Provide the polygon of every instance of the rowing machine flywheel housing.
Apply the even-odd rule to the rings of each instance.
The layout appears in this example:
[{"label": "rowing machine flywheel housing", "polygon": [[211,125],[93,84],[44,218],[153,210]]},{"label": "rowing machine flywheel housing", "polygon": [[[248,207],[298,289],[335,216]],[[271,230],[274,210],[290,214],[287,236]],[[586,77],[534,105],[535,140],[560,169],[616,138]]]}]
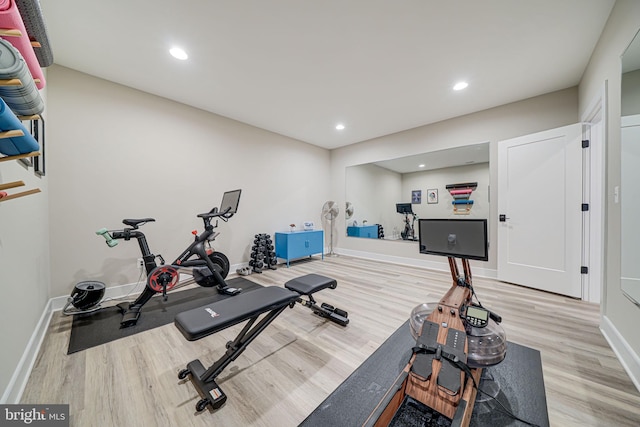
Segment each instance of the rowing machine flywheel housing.
[{"label": "rowing machine flywheel housing", "polygon": [[72,299],[71,304],[76,308],[80,310],[87,310],[99,304],[104,296],[106,287],[104,283],[96,281],[84,281],[77,284],[74,288],[71,294]]},{"label": "rowing machine flywheel housing", "polygon": [[426,302],[428,303],[423,303],[413,308],[410,315],[409,321],[409,325],[411,329],[411,334],[413,338],[417,340],[421,333],[422,328],[424,321],[428,315],[432,313],[437,306],[439,302]]}]

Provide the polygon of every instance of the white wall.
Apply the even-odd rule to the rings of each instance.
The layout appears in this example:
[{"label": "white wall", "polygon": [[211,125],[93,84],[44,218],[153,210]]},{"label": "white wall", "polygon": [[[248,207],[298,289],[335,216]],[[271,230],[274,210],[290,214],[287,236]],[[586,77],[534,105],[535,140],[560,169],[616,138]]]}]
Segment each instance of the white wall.
[{"label": "white wall", "polygon": [[606,150],[607,168],[606,179],[605,282],[602,301],[603,321],[603,329],[628,371],[635,376],[636,386],[640,389],[640,335],[637,330],[640,323],[640,309],[624,296],[620,288],[620,204],[614,200],[614,188],[620,186],[621,96],[621,68],[620,57],[637,32],[640,28],[640,2],[632,0],[618,0],[614,7],[579,87],[579,107],[581,116],[589,107],[590,103],[602,93],[606,84]]},{"label": "white wall", "polygon": [[[345,193],[345,167],[402,157],[427,152],[490,141],[490,187],[497,190],[497,142],[503,140],[577,122],[578,92],[576,87],[567,89],[437,123],[378,138],[331,151],[332,196],[344,207]],[[348,238],[339,234],[336,247],[346,253],[354,253],[370,255],[375,258],[380,258],[404,262],[417,265],[428,265],[433,262],[442,262],[440,258],[419,254],[415,245],[369,239]],[[497,241],[497,222],[498,216],[496,199],[494,190],[489,205],[489,241]],[[488,262],[471,262],[477,267],[495,271],[496,267],[496,245],[491,245]],[[338,229],[344,229],[340,223],[344,223],[344,218],[339,217]]]},{"label": "white wall", "polygon": [[143,225],[152,252],[162,254],[169,263],[191,242],[193,229],[202,230],[202,221],[195,216],[219,205],[223,192],[239,188],[243,189],[238,212],[228,223],[221,222],[216,248],[228,256],[232,264],[247,263],[254,234],[288,230],[288,224],[311,220],[319,225],[322,205],[328,198],[330,151],[235,121],[58,66],[49,69],[49,119],[47,131],[50,188],[51,254],[51,270],[52,296],[67,295],[78,281],[90,279],[99,280],[110,286],[135,282],[139,274],[134,263],[140,254],[137,242],[122,242],[114,248],[108,248],[103,239],[94,233],[101,228],[121,228],[123,218],[154,217],[156,222]]}]

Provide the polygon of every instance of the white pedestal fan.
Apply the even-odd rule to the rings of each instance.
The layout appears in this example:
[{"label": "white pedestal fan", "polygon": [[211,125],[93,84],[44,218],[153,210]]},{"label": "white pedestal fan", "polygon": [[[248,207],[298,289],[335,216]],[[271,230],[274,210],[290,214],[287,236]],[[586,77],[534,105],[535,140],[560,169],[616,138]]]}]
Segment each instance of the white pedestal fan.
[{"label": "white pedestal fan", "polygon": [[333,250],[333,235],[335,223],[339,210],[337,203],[333,201],[328,201],[323,204],[322,210],[322,217],[325,222],[325,231],[327,226],[329,227],[330,241],[330,250],[328,254],[330,256],[338,256]]}]

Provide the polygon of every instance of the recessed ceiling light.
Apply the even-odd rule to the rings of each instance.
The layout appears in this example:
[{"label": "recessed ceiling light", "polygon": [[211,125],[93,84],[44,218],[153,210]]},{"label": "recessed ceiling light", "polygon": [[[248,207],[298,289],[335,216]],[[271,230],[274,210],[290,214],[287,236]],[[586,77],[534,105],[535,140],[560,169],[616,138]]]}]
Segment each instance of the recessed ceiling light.
[{"label": "recessed ceiling light", "polygon": [[425,164],[421,164],[417,167],[422,168],[426,167],[425,166]]},{"label": "recessed ceiling light", "polygon": [[338,124],[334,127],[338,130],[342,130],[345,129],[345,126],[342,124]]},{"label": "recessed ceiling light", "polygon": [[170,54],[174,57],[180,60],[186,60],[188,57],[187,53],[182,49],[177,47],[174,47],[170,49]]},{"label": "recessed ceiling light", "polygon": [[458,91],[466,88],[467,86],[468,88],[468,83],[462,81],[457,83],[453,86],[453,90],[454,90]]}]

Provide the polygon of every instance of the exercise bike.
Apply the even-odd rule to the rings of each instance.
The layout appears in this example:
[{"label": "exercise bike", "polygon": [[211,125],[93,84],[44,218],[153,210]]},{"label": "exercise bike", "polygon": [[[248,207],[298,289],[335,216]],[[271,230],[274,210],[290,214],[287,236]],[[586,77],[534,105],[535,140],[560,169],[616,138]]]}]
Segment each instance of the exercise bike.
[{"label": "exercise bike", "polygon": [[418,217],[415,213],[411,212],[412,218],[411,222],[409,219],[409,213],[405,213],[404,224],[404,229],[401,233],[402,240],[409,240],[413,241],[417,240],[415,233],[414,223]]},{"label": "exercise bike", "polygon": [[[133,237],[137,240],[142,254],[142,258],[147,275],[146,287],[133,303],[125,302],[116,305],[123,316],[121,322],[121,328],[129,327],[136,324],[140,316],[142,307],[157,293],[162,293],[163,299],[168,300],[167,292],[194,282],[203,287],[216,287],[219,293],[232,296],[240,293],[242,289],[228,286],[225,279],[228,274],[230,266],[229,260],[223,253],[213,250],[211,244],[219,233],[213,231],[218,227],[218,217],[226,222],[237,212],[241,190],[235,190],[224,193],[221,204],[219,209],[214,207],[210,212],[196,215],[204,222],[204,231],[198,235],[196,230],[192,231],[196,239],[170,264],[166,265],[162,256],[151,253],[144,233],[139,231],[139,227],[149,222],[155,222],[154,218],[126,219],[122,221],[127,227],[120,230],[107,230],[106,228],[96,231],[96,234],[103,236],[108,246],[113,247],[117,245],[119,240],[130,241]],[[193,278],[180,281],[180,273],[190,274]],[[210,223],[215,218],[215,225]]]}]

